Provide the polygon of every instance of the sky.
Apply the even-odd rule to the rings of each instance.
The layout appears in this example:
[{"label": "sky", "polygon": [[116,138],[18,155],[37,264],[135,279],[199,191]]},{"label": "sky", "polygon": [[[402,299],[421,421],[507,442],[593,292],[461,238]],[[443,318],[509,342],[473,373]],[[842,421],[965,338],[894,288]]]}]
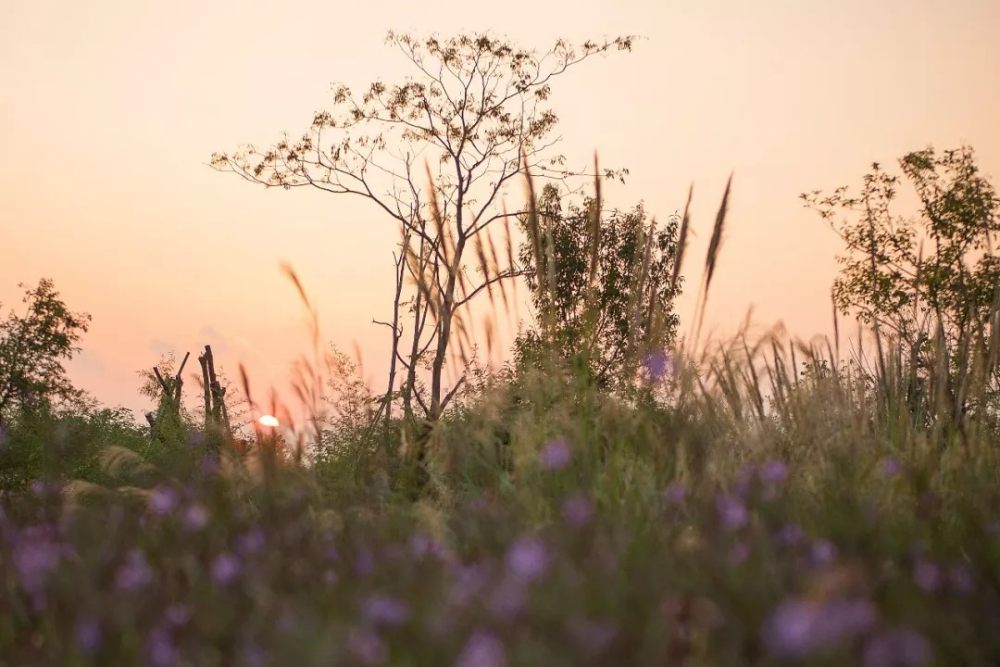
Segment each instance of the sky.
[{"label": "sky", "polygon": [[104,403],[142,409],[136,373],[173,349],[180,356],[209,343],[231,377],[242,361],[256,386],[285,389],[292,361],[310,348],[303,308],[278,266],[292,264],[316,303],[324,338],[363,360],[363,373],[378,386],[385,368],[388,333],[371,322],[389,313],[395,228],[369,204],[321,193],[260,188],[208,167],[209,155],[250,142],[265,146],[286,131],[297,135],[330,100],[330,83],[343,82],[360,89],[377,77],[395,81],[409,73],[401,56],[384,45],[386,30],[424,35],[488,30],[523,46],[545,48],[559,36],[578,41],[626,33],[641,35],[632,52],[591,60],[556,80],[552,102],[560,118],[561,152],[582,163],[598,150],[603,165],[629,168],[627,184],[606,187],[606,202],[625,209],[642,200],[649,212],[664,217],[682,208],[689,185],[694,184],[693,222],[696,235],[686,270],[689,288],[678,309],[690,324],[703,252],[727,177],[733,173],[733,191],[724,248],[705,323],[719,337],[735,330],[750,308],[761,329],[779,322],[802,339],[830,331],[830,292],[839,244],[835,234],[797,199],[800,192],[858,183],[872,161],[889,164],[910,150],[972,144],[987,175],[1000,175],[999,1],[993,0],[799,0],[507,1],[503,3],[426,2],[235,1],[37,0],[0,3],[0,316],[20,299],[18,285],[50,276],[70,306],[94,316],[81,353],[69,366],[72,379]]}]

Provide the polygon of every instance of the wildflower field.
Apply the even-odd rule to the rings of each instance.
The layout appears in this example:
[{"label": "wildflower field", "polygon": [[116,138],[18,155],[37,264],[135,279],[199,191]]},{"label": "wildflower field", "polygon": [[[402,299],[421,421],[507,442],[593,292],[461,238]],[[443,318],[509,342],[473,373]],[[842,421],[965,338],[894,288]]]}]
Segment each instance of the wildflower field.
[{"label": "wildflower field", "polygon": [[[694,316],[683,321],[675,310],[691,222],[688,205],[658,224],[642,207],[609,210],[601,184],[628,174],[592,163],[575,172],[550,153],[557,116],[546,106],[552,79],[587,59],[632,51],[633,36],[527,51],[488,34],[420,38],[390,33],[386,41],[411,64],[411,75],[396,86],[377,81],[359,95],[335,86],[332,112],[317,112],[302,138],[212,155],[211,166],[265,187],[308,188],[365,199],[400,231],[394,259],[395,292],[382,322],[389,343],[386,381],[370,388],[348,357],[326,346],[313,303],[294,270],[283,268],[308,311],[312,348],[294,365],[291,395],[264,400],[245,368],[229,383],[206,345],[199,374],[169,359],[142,375],[142,392],[153,402],[144,422],[127,410],[102,407],[72,385],[64,368],[91,320],[68,309],[48,279],[25,291],[24,306],[0,320],[0,667],[30,665],[505,667],[729,665],[850,665],[904,667],[1000,664],[1000,259],[1000,200],[969,149],[915,151],[900,159],[901,178],[875,163],[859,191],[803,194],[843,241],[840,276],[833,287],[833,336],[802,341],[779,332],[717,340],[700,334],[738,176],[727,183],[709,236]],[[910,218],[889,213],[897,192],[908,181],[921,205]],[[502,322],[517,331],[512,350],[496,352]],[[524,197],[508,209],[502,194],[523,184]]]},{"label": "wildflower field", "polygon": [[[916,425],[891,386],[867,387],[846,372],[814,373],[775,387],[778,408],[755,418],[752,398],[698,390],[695,375],[675,359],[668,371],[652,359],[650,381],[673,400],[629,405],[574,386],[567,375],[535,373],[512,386],[490,386],[434,429],[422,480],[394,449],[372,440],[309,466],[295,464],[275,446],[244,460],[196,432],[172,442],[156,467],[125,447],[99,454],[103,484],[51,477],[3,493],[0,517],[0,661],[4,664],[220,664],[481,665],[846,664],[881,665],[994,664],[1000,654],[1000,546],[995,423],[983,418],[954,429]],[[9,463],[21,445],[9,434],[0,453]]]}]

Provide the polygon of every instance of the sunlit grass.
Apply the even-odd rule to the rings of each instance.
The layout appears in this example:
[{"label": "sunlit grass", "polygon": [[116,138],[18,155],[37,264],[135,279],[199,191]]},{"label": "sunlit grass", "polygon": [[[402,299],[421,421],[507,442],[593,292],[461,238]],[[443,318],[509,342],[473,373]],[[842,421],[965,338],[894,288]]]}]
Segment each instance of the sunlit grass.
[{"label": "sunlit grass", "polygon": [[[0,664],[303,665],[673,665],[770,664],[919,665],[996,664],[1000,658],[1000,556],[998,416],[987,371],[997,368],[997,346],[982,345],[946,363],[966,365],[964,394],[976,409],[956,414],[946,374],[910,369],[891,339],[881,338],[877,362],[861,348],[841,358],[839,344],[808,345],[774,336],[709,345],[695,337],[671,349],[637,349],[635,397],[599,391],[566,359],[542,356],[533,365],[477,375],[437,422],[378,419],[371,392],[353,380],[346,360],[318,352],[297,367],[300,396],[313,422],[300,433],[268,412],[257,419],[259,439],[246,450],[193,424],[150,443],[134,431],[78,421],[70,432],[47,422],[0,438],[0,465],[42,472],[5,492],[0,502]],[[721,245],[713,242],[705,264],[702,310]],[[76,450],[97,452],[86,466],[58,455]],[[721,240],[728,189],[712,233]],[[99,442],[94,433],[114,433],[115,442]],[[34,452],[54,454],[34,468]]]}]

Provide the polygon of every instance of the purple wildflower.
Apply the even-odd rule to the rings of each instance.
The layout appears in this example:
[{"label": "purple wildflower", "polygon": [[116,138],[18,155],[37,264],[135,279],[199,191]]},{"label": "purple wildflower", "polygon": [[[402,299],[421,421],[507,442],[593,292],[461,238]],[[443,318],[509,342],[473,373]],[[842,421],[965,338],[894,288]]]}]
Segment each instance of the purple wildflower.
[{"label": "purple wildflower", "polygon": [[561,470],[569,465],[572,455],[571,447],[567,441],[563,439],[555,439],[547,443],[541,450],[538,455],[539,461],[544,469],[552,471],[557,470]]},{"label": "purple wildflower", "polygon": [[175,490],[168,487],[158,487],[150,493],[148,504],[150,511],[157,516],[165,516],[173,512],[179,504],[178,494]]},{"label": "purple wildflower", "polygon": [[130,592],[139,590],[146,587],[152,582],[154,574],[142,552],[134,549],[128,555],[125,562],[119,568],[116,575],[116,587],[120,590]]},{"label": "purple wildflower", "polygon": [[616,629],[612,623],[582,618],[571,619],[567,624],[567,630],[577,644],[589,656],[596,657],[605,652],[613,641],[617,633]]},{"label": "purple wildflower", "polygon": [[652,379],[658,382],[664,379],[671,372],[671,361],[665,352],[661,350],[657,350],[647,354],[644,359],[643,364]]},{"label": "purple wildflower", "polygon": [[98,651],[102,642],[102,632],[101,627],[98,621],[90,616],[77,621],[74,630],[74,636],[76,645],[79,651],[85,655],[92,655]]},{"label": "purple wildflower", "polygon": [[491,612],[498,618],[508,622],[514,620],[524,607],[526,602],[526,595],[524,582],[506,576],[494,591],[490,598],[489,605]]},{"label": "purple wildflower", "polygon": [[741,498],[746,498],[750,492],[756,472],[754,466],[748,463],[741,466],[737,473],[733,487],[736,495]]},{"label": "purple wildflower", "polygon": [[863,667],[921,667],[929,662],[931,658],[931,648],[929,642],[918,632],[908,629],[897,629],[879,635],[873,638],[866,644],[863,655]]},{"label": "purple wildflower", "polygon": [[970,595],[975,589],[975,579],[971,570],[966,564],[956,564],[949,568],[948,578],[952,588],[955,592],[961,595]]},{"label": "purple wildflower", "polygon": [[374,666],[383,664],[389,655],[384,643],[377,633],[370,629],[364,628],[355,628],[348,634],[348,647],[352,655],[364,665]]},{"label": "purple wildflower", "polygon": [[664,498],[668,504],[677,506],[681,505],[685,502],[687,495],[687,488],[681,481],[675,481],[669,484],[663,493]]},{"label": "purple wildflower", "polygon": [[881,467],[883,476],[887,478],[891,478],[899,475],[902,471],[902,465],[896,458],[889,456],[882,459]]},{"label": "purple wildflower", "polygon": [[876,611],[873,605],[866,600],[846,599],[831,600],[824,603],[801,599],[794,599],[782,603],[766,622],[763,632],[763,640],[769,652],[776,657],[788,659],[799,659],[834,647],[868,632],[876,621]]},{"label": "purple wildflower", "polygon": [[797,545],[803,540],[804,536],[803,532],[797,524],[791,523],[782,527],[777,533],[776,538],[778,544],[787,547],[793,547]]},{"label": "purple wildflower", "polygon": [[824,567],[834,562],[838,555],[838,551],[835,545],[828,540],[820,539],[814,541],[810,546],[810,561],[814,567]]},{"label": "purple wildflower", "polygon": [[254,554],[260,552],[265,545],[266,539],[263,531],[259,528],[255,528],[243,534],[237,539],[237,550],[244,556]]},{"label": "purple wildflower", "polygon": [[932,593],[938,590],[942,583],[943,576],[940,567],[931,561],[923,557],[918,557],[915,562],[913,568],[913,575],[914,581],[919,588],[927,593]]},{"label": "purple wildflower", "polygon": [[358,551],[355,558],[354,565],[355,572],[360,576],[365,577],[370,575],[374,572],[376,564],[374,555],[370,549],[363,548]]},{"label": "purple wildflower", "polygon": [[191,616],[189,609],[182,604],[174,604],[167,608],[164,614],[165,618],[170,625],[177,627],[185,625],[190,620]]},{"label": "purple wildflower", "polygon": [[391,596],[380,594],[374,594],[364,600],[362,606],[362,615],[368,623],[381,626],[400,626],[407,622],[411,615],[410,609],[403,601]]},{"label": "purple wildflower", "polygon": [[185,527],[192,531],[199,531],[207,525],[209,517],[207,510],[201,504],[193,504],[187,508],[184,517],[184,523]]},{"label": "purple wildflower", "polygon": [[423,533],[414,533],[408,541],[408,546],[410,554],[416,558],[422,558],[428,555],[434,547],[433,540],[427,535]]},{"label": "purple wildflower", "polygon": [[788,466],[783,462],[776,459],[772,459],[763,464],[760,469],[759,474],[761,481],[770,485],[780,485],[784,483],[788,476]]},{"label": "purple wildflower", "polygon": [[455,663],[455,667],[505,667],[508,663],[506,652],[502,642],[490,632],[482,630],[477,630],[467,640]]},{"label": "purple wildflower", "polygon": [[150,664],[156,667],[168,667],[174,665],[177,661],[177,650],[171,632],[165,628],[161,627],[156,627],[151,632],[146,644],[146,649]]},{"label": "purple wildflower", "polygon": [[221,467],[217,456],[207,455],[200,461],[200,468],[203,475],[210,477],[218,473]]},{"label": "purple wildflower", "polygon": [[226,552],[216,557],[211,566],[211,575],[214,582],[220,586],[225,586],[235,581],[240,574],[242,568],[240,560],[233,554]]},{"label": "purple wildflower", "polygon": [[251,643],[244,646],[241,652],[241,660],[239,664],[243,667],[266,667],[268,660],[267,653],[257,644]]},{"label": "purple wildflower", "polygon": [[749,557],[751,551],[749,546],[744,542],[738,542],[730,548],[728,559],[730,564],[735,566],[743,564]]},{"label": "purple wildflower", "polygon": [[33,596],[42,592],[49,576],[58,566],[64,549],[56,539],[54,530],[48,526],[32,526],[22,531],[17,537],[13,551],[14,568],[24,590]]},{"label": "purple wildflower", "polygon": [[521,538],[510,547],[506,557],[506,562],[508,569],[517,579],[528,582],[536,580],[543,576],[548,569],[550,556],[543,542],[536,538]]},{"label": "purple wildflower", "polygon": [[590,523],[594,515],[594,507],[592,501],[583,493],[571,496],[562,503],[562,516],[567,525],[576,528],[582,528]]},{"label": "purple wildflower", "polygon": [[460,566],[456,571],[455,579],[449,595],[449,604],[460,607],[466,606],[485,586],[486,578],[485,568],[477,563],[466,566]]},{"label": "purple wildflower", "polygon": [[729,530],[736,530],[746,525],[749,519],[749,514],[745,505],[741,499],[735,496],[726,494],[720,494],[716,500],[716,507],[719,518],[725,528]]}]

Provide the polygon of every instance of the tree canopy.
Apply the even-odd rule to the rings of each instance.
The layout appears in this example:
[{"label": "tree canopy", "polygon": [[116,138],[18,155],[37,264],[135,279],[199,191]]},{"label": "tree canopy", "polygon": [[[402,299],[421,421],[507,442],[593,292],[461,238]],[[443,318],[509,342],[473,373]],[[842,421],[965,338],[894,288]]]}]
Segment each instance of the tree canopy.
[{"label": "tree canopy", "polygon": [[[599,196],[585,198],[581,204],[564,204],[555,186],[545,186],[537,209],[543,229],[538,250],[528,241],[521,246],[520,255],[536,311],[552,315],[551,345],[562,359],[581,364],[593,382],[607,389],[625,389],[633,382],[639,356],[671,344],[677,332],[678,318],[673,307],[682,285],[671,279],[678,252],[678,217],[671,217],[665,225],[649,219],[641,203],[629,210],[602,211]],[[536,328],[517,340],[518,352],[522,360],[545,347],[544,332]],[[527,236],[532,236],[525,219],[521,220]]]},{"label": "tree canopy", "polygon": [[90,318],[89,314],[72,312],[61,298],[50,279],[41,279],[36,287],[30,288],[20,285],[25,291],[23,298],[24,310],[21,314],[12,309],[0,323],[0,424],[8,421],[24,411],[36,409],[63,400],[72,400],[80,396],[68,378],[63,364],[79,351],[78,342],[89,326]]},{"label": "tree canopy", "polygon": [[[935,319],[950,343],[956,343],[964,330],[985,324],[1000,291],[1000,260],[994,251],[994,236],[1000,232],[999,200],[990,181],[981,172],[970,147],[938,152],[931,148],[909,153],[898,161],[905,181],[875,163],[863,179],[860,191],[853,194],[844,186],[825,196],[818,191],[802,195],[803,199],[829,221],[845,243],[846,253],[838,258],[843,270],[834,285],[834,298],[843,312],[855,312],[863,322],[887,327],[909,344],[917,344]],[[904,181],[910,184],[921,206],[914,216],[902,216],[893,209]]]}]

